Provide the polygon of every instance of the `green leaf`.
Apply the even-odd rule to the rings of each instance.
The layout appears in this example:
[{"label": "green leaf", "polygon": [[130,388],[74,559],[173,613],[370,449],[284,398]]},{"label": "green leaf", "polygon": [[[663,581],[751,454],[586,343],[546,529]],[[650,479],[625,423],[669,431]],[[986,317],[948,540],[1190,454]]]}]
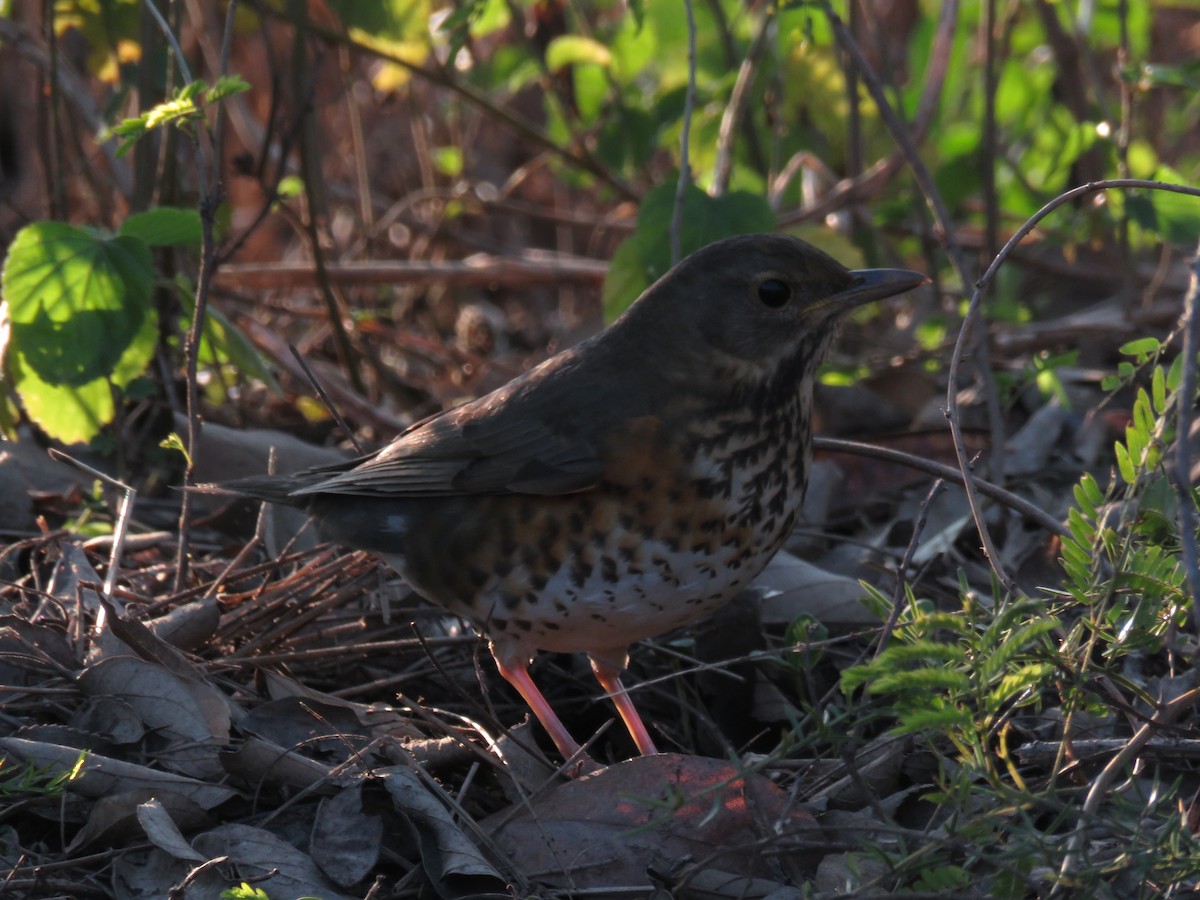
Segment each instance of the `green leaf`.
[{"label": "green leaf", "polygon": [[1181,64],[1145,64],[1137,74],[1138,89],[1145,91],[1155,87],[1175,87],[1193,91],[1200,89],[1200,59],[1193,59]]},{"label": "green leaf", "polygon": [[554,38],[547,47],[545,55],[546,66],[552,72],[557,72],[568,66],[584,63],[591,63],[607,67],[612,61],[612,55],[608,48],[593,39],[580,35],[566,34]]},{"label": "green leaf", "polygon": [[440,173],[452,178],[458,178],[463,173],[463,156],[462,149],[451,145],[435,148],[432,155],[434,165]]},{"label": "green leaf", "polygon": [[13,329],[7,363],[16,390],[30,418],[54,438],[69,442],[90,440],[114,415],[113,387],[121,388],[142,374],[154,354],[158,323],[149,299],[154,275],[149,251],[144,242],[128,235],[108,238],[63,223],[41,222],[25,227],[12,242],[1,281]]},{"label": "green leaf", "polygon": [[1137,473],[1128,451],[1124,445],[1118,442],[1114,446],[1114,450],[1119,471],[1122,477],[1128,484],[1133,485],[1136,481]]},{"label": "green leaf", "polygon": [[1064,561],[1074,563],[1086,567],[1090,566],[1091,555],[1087,549],[1076,540],[1063,540],[1061,544],[1061,549]]},{"label": "green leaf", "polygon": [[2,277],[2,287],[12,325],[11,349],[24,359],[24,370],[34,372],[43,384],[79,387],[112,373],[149,316],[153,270],[149,250],[141,240],[126,236],[107,239],[65,223],[39,222],[22,229],[11,244]]},{"label": "green leaf", "polygon": [[969,711],[951,707],[939,709],[925,710],[901,715],[895,734],[927,732],[944,733],[969,729],[973,724]]},{"label": "green leaf", "polygon": [[176,451],[183,455],[188,466],[192,466],[192,460],[185,443],[184,439],[176,432],[171,432],[167,437],[160,442],[159,446],[164,449]]},{"label": "green leaf", "polygon": [[1173,392],[1178,389],[1182,381],[1184,356],[1179,354],[1172,362],[1167,373],[1166,381],[1167,389]]},{"label": "green leaf", "polygon": [[1159,351],[1162,343],[1155,337],[1146,337],[1127,342],[1119,347],[1118,352],[1123,355],[1135,357],[1141,362]]},{"label": "green leaf", "polygon": [[1126,430],[1125,450],[1133,464],[1138,467],[1144,467],[1143,457],[1148,441],[1148,436],[1146,432],[1129,425]]},{"label": "green leaf", "polygon": [[911,671],[890,673],[879,676],[870,684],[869,689],[872,694],[927,694],[933,692],[967,692],[972,684],[968,675],[958,670],[926,668]]},{"label": "green leaf", "polygon": [[1085,473],[1082,477],[1079,484],[1088,500],[1091,504],[1093,510],[1097,509],[1104,501],[1104,495],[1094,477],[1089,473]]},{"label": "green leaf", "polygon": [[[403,43],[427,41],[430,15],[430,4],[425,0],[381,0],[365,3],[360,0],[329,0],[329,5],[348,28],[363,32],[362,37],[385,43],[390,42]],[[471,2],[465,12],[468,19],[481,12],[481,3]]]},{"label": "green leaf", "polygon": [[1063,559],[1062,564],[1064,569],[1067,573],[1073,583],[1086,588],[1090,584],[1091,572],[1089,565],[1085,565],[1069,560]]},{"label": "green leaf", "polygon": [[[1200,198],[1171,191],[1152,190],[1130,196],[1127,201],[1127,209],[1132,219],[1143,228],[1158,235],[1169,242],[1193,252],[1200,237]],[[1189,184],[1188,180],[1167,166],[1160,166],[1155,174],[1155,179],[1166,183]]]},{"label": "green leaf", "polygon": [[1165,372],[1161,366],[1155,366],[1152,375],[1152,391],[1153,407],[1156,413],[1160,415],[1166,412],[1167,406],[1167,396]]},{"label": "green leaf", "polygon": [[[200,361],[207,365],[230,364],[245,376],[261,380],[276,396],[282,396],[282,389],[256,348],[234,324],[212,305],[208,305],[205,326],[202,333],[200,352]],[[190,329],[194,308],[194,298],[190,293],[180,290],[179,295],[183,308],[182,324],[184,330]]]},{"label": "green leaf", "polygon": [[115,416],[114,389],[130,383],[144,372],[152,359],[158,335],[157,317],[152,314],[144,317],[141,328],[119,359],[108,378],[102,377],[78,386],[44,381],[30,365],[22,352],[10,353],[9,363],[14,383],[28,417],[50,436],[65,443],[81,443],[91,441]]},{"label": "green leaf", "polygon": [[160,207],[155,209],[129,216],[120,228],[120,235],[137,238],[150,246],[198,246],[201,241],[201,222],[197,210],[169,207]]},{"label": "green leaf", "polygon": [[212,87],[205,94],[206,103],[215,103],[227,97],[249,91],[251,86],[238,74],[220,76]]}]

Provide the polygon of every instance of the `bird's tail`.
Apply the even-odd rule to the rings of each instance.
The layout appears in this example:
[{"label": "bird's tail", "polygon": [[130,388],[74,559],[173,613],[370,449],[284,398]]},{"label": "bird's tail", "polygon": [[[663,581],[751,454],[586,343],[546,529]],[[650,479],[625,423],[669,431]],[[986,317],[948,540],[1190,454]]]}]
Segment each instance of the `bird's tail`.
[{"label": "bird's tail", "polygon": [[312,483],[314,479],[301,474],[289,476],[273,476],[269,475],[245,477],[228,481],[195,485],[192,489],[200,493],[239,496],[298,507],[304,507],[310,498],[303,496],[294,496],[293,492]]}]

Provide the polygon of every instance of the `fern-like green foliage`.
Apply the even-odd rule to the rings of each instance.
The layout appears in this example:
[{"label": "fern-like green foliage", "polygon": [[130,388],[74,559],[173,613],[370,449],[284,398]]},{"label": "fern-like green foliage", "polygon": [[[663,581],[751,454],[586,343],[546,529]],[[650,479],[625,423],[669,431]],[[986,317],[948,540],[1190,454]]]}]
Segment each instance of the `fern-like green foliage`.
[{"label": "fern-like green foliage", "polygon": [[1054,631],[1062,626],[1058,619],[1047,612],[1046,602],[1027,598],[1003,602],[988,615],[978,615],[976,600],[965,594],[963,610],[951,613],[930,611],[911,596],[890,645],[869,662],[843,671],[841,685],[847,695],[863,687],[870,695],[887,697],[892,703],[897,732],[948,738],[964,758],[991,768],[987,748],[997,724],[1015,708],[1039,703],[1043,691],[1059,671]]},{"label": "fern-like green foliage", "polygon": [[1177,500],[1163,467],[1164,450],[1175,439],[1173,424],[1183,366],[1179,357],[1166,367],[1159,362],[1163,347],[1156,338],[1129,342],[1121,350],[1134,360],[1120,364],[1122,376],[1108,384],[1115,389],[1126,380],[1142,377],[1150,386],[1137,388],[1124,440],[1114,444],[1116,467],[1104,489],[1092,474],[1084,474],[1074,491],[1075,507],[1068,512],[1069,535],[1062,539],[1062,566],[1067,577],[1064,589],[1072,598],[1094,610],[1085,620],[1104,644],[1106,655],[1113,659],[1133,651],[1151,652],[1159,648],[1168,630],[1184,623],[1190,599],[1185,588],[1186,575],[1179,557]]}]

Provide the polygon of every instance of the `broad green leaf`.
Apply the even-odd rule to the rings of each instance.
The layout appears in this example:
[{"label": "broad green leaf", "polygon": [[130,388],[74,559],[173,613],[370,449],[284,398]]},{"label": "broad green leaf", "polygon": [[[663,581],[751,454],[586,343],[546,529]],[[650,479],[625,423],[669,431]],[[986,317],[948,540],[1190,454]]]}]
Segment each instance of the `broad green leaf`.
[{"label": "broad green leaf", "polygon": [[556,37],[548,45],[545,56],[546,66],[552,72],[557,72],[568,66],[586,63],[608,66],[612,61],[612,56],[608,48],[593,39],[580,35],[567,34]]},{"label": "broad green leaf", "polygon": [[59,222],[39,222],[22,229],[11,244],[1,279],[12,325],[11,351],[22,359],[22,371],[35,375],[40,383],[52,386],[82,387],[113,373],[151,316],[150,293],[154,277],[150,253],[144,242],[128,235],[108,238]]},{"label": "broad green leaf", "polygon": [[[1131,217],[1143,228],[1158,235],[1167,241],[1193,252],[1200,238],[1200,197],[1163,190],[1153,190],[1128,197],[1128,210]],[[1157,180],[1170,183],[1189,184],[1187,180],[1166,166],[1160,166],[1155,175]]]},{"label": "broad green leaf", "polygon": [[[401,43],[426,41],[428,37],[428,26],[431,9],[428,0],[379,0],[369,3],[358,2],[354,0],[329,0],[329,5],[347,27],[359,31],[373,42],[392,42]],[[472,3],[472,12],[480,8],[478,3]]]},{"label": "broad green leaf", "polygon": [[[358,0],[330,0],[329,4],[345,26],[352,39],[385,55],[395,57],[413,65],[422,65],[431,53],[432,45],[429,24],[432,10],[429,0],[378,0],[374,2],[362,2]],[[412,74],[406,67],[389,62],[380,65],[375,69],[371,80],[376,89],[384,92],[393,91],[408,83]],[[454,31],[456,48],[465,37],[461,28]]]},{"label": "broad green leaf", "polygon": [[649,284],[642,260],[642,248],[631,238],[620,244],[612,255],[602,288],[602,301],[606,319],[612,321],[632,303]]},{"label": "broad green leaf", "polygon": [[580,64],[573,69],[573,78],[575,101],[581,121],[586,125],[594,124],[606,106],[606,101],[610,93],[610,83],[603,67],[592,64]]},{"label": "broad green leaf", "polygon": [[197,210],[169,207],[160,207],[155,209],[129,216],[122,225],[119,233],[124,236],[138,238],[150,246],[198,246],[201,241],[201,222]]},{"label": "broad green leaf", "polygon": [[57,0],[52,6],[55,33],[61,37],[69,31],[74,31],[76,40],[81,36],[88,69],[101,80],[114,84],[120,80],[122,62],[129,63],[141,55],[140,35],[141,5],[137,0],[108,0],[101,2],[94,0]]},{"label": "broad green leaf", "polygon": [[[276,395],[282,395],[282,389],[256,348],[232,322],[210,303],[207,307],[205,326],[202,333],[200,352],[200,362],[207,365],[231,364],[244,376],[261,380]],[[194,310],[194,297],[185,290],[180,290],[179,295],[183,308],[182,329],[190,329]]]},{"label": "broad green leaf", "polygon": [[20,352],[10,353],[9,362],[15,386],[29,418],[50,436],[65,443],[80,443],[92,440],[115,415],[114,390],[134,380],[145,371],[153,357],[158,333],[157,318],[152,314],[143,317],[142,325],[117,362],[109,378],[101,377],[82,385],[57,384],[44,382]]}]

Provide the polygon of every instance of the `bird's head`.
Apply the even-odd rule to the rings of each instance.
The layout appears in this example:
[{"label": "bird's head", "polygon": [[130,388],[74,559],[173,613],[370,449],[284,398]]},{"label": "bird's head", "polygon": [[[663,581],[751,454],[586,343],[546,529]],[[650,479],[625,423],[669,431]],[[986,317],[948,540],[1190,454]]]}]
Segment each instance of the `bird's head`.
[{"label": "bird's head", "polygon": [[[626,314],[628,329],[657,342],[668,366],[674,353],[697,354],[723,370],[770,373],[801,364],[811,370],[821,361],[846,314],[861,305],[910,290],[929,280],[919,273],[896,269],[850,270],[816,247],[788,235],[758,234],[728,238],[709,245],[689,256],[646,291]],[[691,360],[678,359],[681,365],[693,365]]]}]

